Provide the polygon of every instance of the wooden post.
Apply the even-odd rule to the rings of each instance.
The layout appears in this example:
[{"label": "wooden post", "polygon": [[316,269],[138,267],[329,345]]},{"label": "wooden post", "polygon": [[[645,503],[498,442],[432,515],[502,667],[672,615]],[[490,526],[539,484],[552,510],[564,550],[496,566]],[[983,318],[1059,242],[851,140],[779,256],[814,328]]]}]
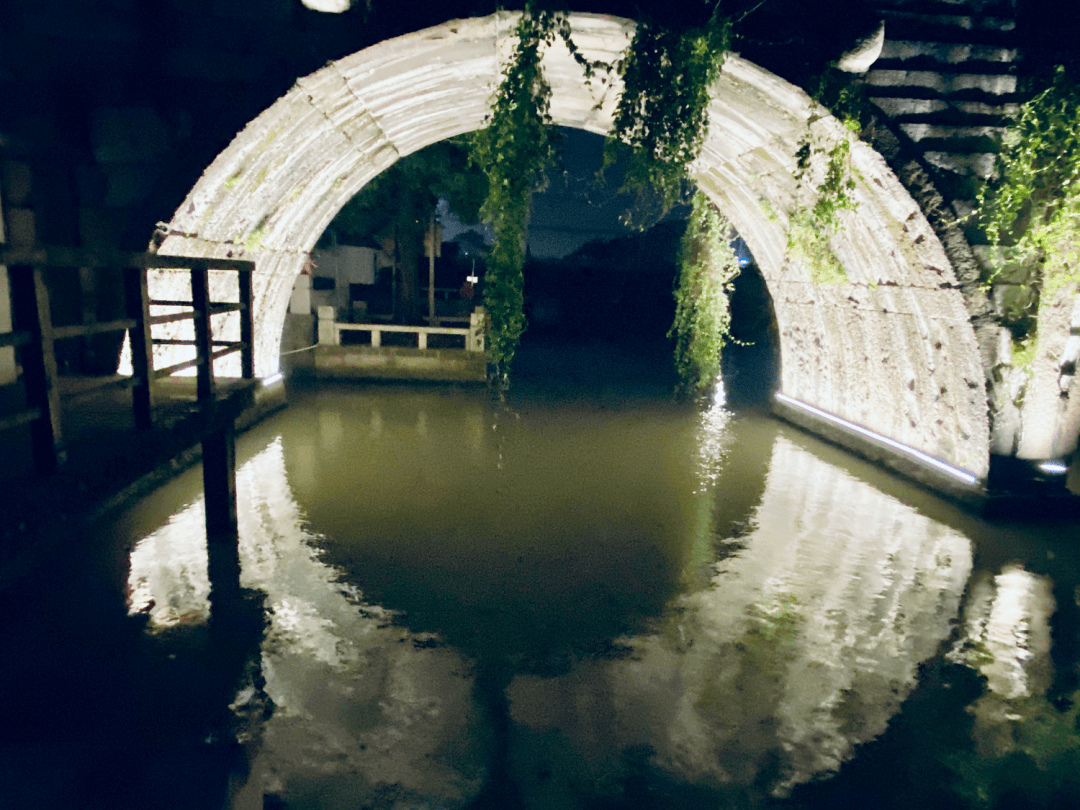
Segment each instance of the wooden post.
[{"label": "wooden post", "polygon": [[207,405],[212,402],[214,395],[214,388],[209,297],[208,282],[208,270],[206,264],[191,269],[191,279],[196,355],[201,361],[197,368],[197,399],[201,405]]},{"label": "wooden post", "polygon": [[206,513],[206,527],[208,540],[212,542],[227,541],[236,543],[238,535],[235,475],[235,442],[233,421],[229,419],[203,438],[202,449],[203,478]]},{"label": "wooden post", "polygon": [[253,328],[252,275],[250,271],[242,270],[237,272],[237,276],[239,288],[239,300],[243,308],[240,314],[240,339],[244,346],[241,352],[242,378],[247,379],[254,379]]},{"label": "wooden post", "polygon": [[130,267],[124,269],[126,315],[136,322],[129,330],[129,340],[132,358],[133,375],[136,381],[133,390],[133,408],[135,425],[138,430],[152,429],[154,401],[153,348],[150,321],[147,269]]},{"label": "wooden post", "polygon": [[61,428],[61,414],[49,298],[42,267],[13,267],[9,268],[13,308],[18,328],[30,332],[31,341],[22,351],[23,378],[25,386],[28,406],[39,410],[40,415],[30,423],[32,451],[36,469],[43,473],[53,472],[66,459]]}]

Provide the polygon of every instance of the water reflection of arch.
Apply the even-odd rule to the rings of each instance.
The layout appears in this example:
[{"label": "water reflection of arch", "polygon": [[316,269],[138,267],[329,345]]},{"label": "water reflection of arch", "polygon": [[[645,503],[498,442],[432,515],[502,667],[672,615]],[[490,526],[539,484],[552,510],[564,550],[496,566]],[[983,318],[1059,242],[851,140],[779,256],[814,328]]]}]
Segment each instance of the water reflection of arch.
[{"label": "water reflection of arch", "polygon": [[[971,563],[969,543],[959,534],[779,436],[768,459],[747,457],[758,444],[744,440],[743,424],[714,409],[698,425],[698,487],[691,495],[706,544],[723,539],[731,524],[742,525],[741,548],[711,567],[711,582],[686,594],[646,632],[619,640],[629,654],[617,659],[589,657],[553,678],[519,674],[509,686],[509,759],[521,792],[541,804],[569,790],[601,793],[637,774],[705,789],[779,792],[837,767],[859,743],[879,735],[914,684],[917,668],[949,633]],[[238,483],[244,585],[265,592],[270,626],[262,652],[262,668],[276,713],[259,731],[263,743],[252,785],[302,798],[322,783],[352,801],[398,783],[406,796],[458,807],[475,795],[487,769],[485,740],[493,733],[478,706],[469,662],[454,649],[391,624],[389,616],[325,564],[292,492],[287,446],[276,440],[240,470]],[[142,543],[132,559],[133,608],[170,604],[190,620],[198,620],[205,598],[198,548],[199,503]],[[401,429],[418,430],[417,412],[397,416]],[[321,436],[319,419],[308,418],[308,439]],[[750,470],[750,483],[742,487],[724,486]],[[356,411],[357,424],[371,424],[371,412]]]},{"label": "water reflection of arch", "polygon": [[[284,449],[279,438],[239,468],[237,476],[242,586],[266,593],[267,625],[260,663],[273,713],[265,723],[258,721],[247,729],[255,744],[251,778],[234,805],[262,800],[262,793],[286,792],[299,806],[316,794],[321,808],[352,808],[358,801],[373,800],[392,785],[402,798],[423,801],[429,796],[459,804],[476,793],[483,774],[484,744],[473,735],[478,727],[467,664],[452,650],[391,625],[388,613],[370,604],[332,568],[320,562],[315,537],[308,532],[286,476]],[[207,621],[210,607],[202,517],[203,503],[199,498],[138,544],[131,556],[129,599],[131,613],[145,612],[152,630]],[[250,687],[240,692],[232,708],[240,715],[249,714],[248,705],[257,698]]]},{"label": "water reflection of arch", "polygon": [[[711,587],[684,597],[678,611],[654,633],[625,640],[632,654],[618,661],[593,661],[560,680],[521,676],[510,687],[511,714],[519,730],[516,741],[519,778],[548,798],[586,783],[599,790],[643,772],[670,784],[709,786],[720,790],[786,792],[791,786],[836,769],[859,744],[880,735],[914,685],[919,663],[931,657],[949,634],[971,565],[970,542],[957,532],[828,465],[781,437],[774,445],[765,491],[742,542],[745,547],[719,565]],[[551,772],[550,762],[570,763],[561,779],[538,784],[532,774]]]}]

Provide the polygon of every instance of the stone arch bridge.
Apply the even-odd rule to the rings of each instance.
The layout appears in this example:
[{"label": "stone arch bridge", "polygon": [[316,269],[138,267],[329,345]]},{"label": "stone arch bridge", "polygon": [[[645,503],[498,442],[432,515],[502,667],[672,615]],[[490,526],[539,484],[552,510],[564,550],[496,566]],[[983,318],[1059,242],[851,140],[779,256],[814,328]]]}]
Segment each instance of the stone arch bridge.
[{"label": "stone arch bridge", "polygon": [[[922,211],[879,154],[814,105],[802,90],[732,53],[712,94],[710,132],[694,172],[698,185],[730,219],[753,251],[769,288],[780,327],[781,393],[919,450],[982,479],[988,471],[989,435],[984,369],[974,331],[949,258]],[[297,81],[292,90],[254,120],[208,168],[170,221],[160,252],[180,255],[257,258],[257,373],[275,372],[282,326],[292,285],[314,243],[341,206],[373,177],[399,159],[431,143],[481,127],[511,44],[516,14],[502,12],[485,18],[454,21],[366,48]],[[847,283],[827,287],[812,281],[805,267],[785,255],[789,214],[808,192],[794,180],[795,153],[807,137],[824,147],[851,138],[858,208],[842,214],[842,225],[830,245],[849,275]],[[589,82],[560,42],[544,54],[544,69],[554,91],[550,110],[556,124],[606,134],[620,88],[617,76]],[[633,22],[607,16],[576,14],[570,16],[575,41],[587,57],[612,62],[632,39]]]},{"label": "stone arch bridge", "polygon": [[[250,3],[166,4],[152,17],[133,13],[126,3],[80,14],[58,0],[14,0],[1,15],[0,188],[4,237],[11,246],[78,245],[88,249],[141,248],[155,220],[169,220],[155,247],[165,253],[256,259],[259,374],[274,371],[289,290],[316,239],[343,203],[391,163],[431,142],[481,126],[510,47],[514,14],[447,22],[374,45],[384,35],[299,9],[295,0]],[[1080,402],[1074,366],[1080,355],[1080,305],[1073,287],[1060,292],[1045,326],[1040,315],[1038,351],[1030,375],[1010,367],[1010,336],[995,296],[982,290],[977,263],[954,214],[971,192],[967,180],[993,164],[987,146],[1016,95],[1013,3],[984,0],[930,4],[895,0],[872,0],[886,22],[884,48],[864,80],[885,122],[852,144],[859,205],[830,243],[849,275],[846,285],[820,286],[784,254],[788,219],[805,192],[793,181],[794,152],[807,136],[823,148],[850,135],[794,86],[732,54],[713,93],[710,136],[696,170],[698,184],[735,223],[758,259],[780,325],[781,393],[966,470],[977,480],[987,473],[989,453],[1039,460],[1075,458]],[[580,70],[559,43],[545,53],[557,124],[607,132],[619,88],[616,76],[585,84]],[[634,25],[623,18],[573,14],[574,37],[588,56],[608,60],[626,47]],[[0,348],[0,385],[16,379],[12,350]],[[109,289],[90,291],[105,305]]]}]

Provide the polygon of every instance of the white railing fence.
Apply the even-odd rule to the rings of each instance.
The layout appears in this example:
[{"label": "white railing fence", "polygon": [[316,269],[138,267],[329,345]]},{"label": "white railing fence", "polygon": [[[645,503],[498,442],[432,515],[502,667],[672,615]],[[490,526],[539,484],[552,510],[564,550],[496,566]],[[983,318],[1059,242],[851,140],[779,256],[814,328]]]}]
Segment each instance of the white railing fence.
[{"label": "white railing fence", "polygon": [[464,351],[481,352],[485,350],[485,329],[486,317],[483,307],[478,307],[469,316],[469,327],[414,326],[378,323],[349,323],[337,321],[335,308],[331,306],[319,306],[318,311],[318,344],[325,346],[340,346],[342,331],[366,331],[371,333],[371,347],[377,348],[382,346],[382,332],[417,333],[417,347],[426,351],[429,335],[462,335],[465,339]]}]

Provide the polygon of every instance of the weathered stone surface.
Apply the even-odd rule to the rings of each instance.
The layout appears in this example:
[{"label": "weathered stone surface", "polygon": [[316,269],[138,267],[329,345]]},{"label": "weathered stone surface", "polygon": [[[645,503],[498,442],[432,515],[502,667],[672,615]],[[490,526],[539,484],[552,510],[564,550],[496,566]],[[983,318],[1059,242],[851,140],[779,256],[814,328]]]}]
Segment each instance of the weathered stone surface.
[{"label": "weathered stone surface", "polygon": [[1080,430],[1080,389],[1076,382],[1076,363],[1080,353],[1080,283],[1072,282],[1056,290],[1051,301],[1040,306],[1038,343],[1022,411],[1022,430],[1017,451],[1017,457],[1029,459],[1051,459],[1068,457],[1077,447],[1077,435]]},{"label": "weathered stone surface", "polygon": [[1018,49],[967,43],[947,42],[933,42],[902,40],[888,40],[883,43],[880,59],[905,61],[923,57],[944,65],[957,65],[966,62],[985,62],[1009,64],[1018,59],[1019,54]]},{"label": "weathered stone surface", "polygon": [[985,179],[991,177],[995,173],[996,153],[959,154],[937,151],[926,151],[923,155],[927,162],[943,170],[963,176],[975,176]]},{"label": "weathered stone surface", "polygon": [[982,138],[987,139],[999,137],[1004,133],[1005,128],[994,126],[964,127],[947,126],[921,123],[902,123],[899,128],[913,141],[917,142],[927,139],[965,139]]},{"label": "weathered stone surface", "polygon": [[876,30],[858,41],[840,57],[836,66],[841,70],[853,73],[864,73],[880,57],[885,40],[885,25],[883,20]]},{"label": "weathered stone surface", "polygon": [[975,90],[991,95],[1008,95],[1016,92],[1017,80],[1015,76],[1007,74],[988,75],[982,74],[965,74],[961,73],[947,74],[934,71],[876,69],[869,72],[866,80],[868,84],[878,87],[917,87],[931,89],[943,94],[949,94]]}]

